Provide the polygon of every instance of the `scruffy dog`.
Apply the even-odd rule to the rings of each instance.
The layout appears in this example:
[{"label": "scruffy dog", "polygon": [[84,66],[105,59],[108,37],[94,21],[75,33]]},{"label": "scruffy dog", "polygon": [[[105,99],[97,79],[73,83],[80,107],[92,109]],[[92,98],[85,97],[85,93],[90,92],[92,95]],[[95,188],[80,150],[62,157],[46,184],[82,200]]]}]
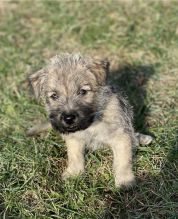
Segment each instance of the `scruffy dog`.
[{"label": "scruffy dog", "polygon": [[[115,184],[117,187],[124,186],[131,186],[136,181],[132,169],[132,146],[142,143],[148,144],[151,140],[151,137],[135,133],[132,124],[133,112],[125,97],[120,93],[116,93],[112,87],[106,84],[106,80],[109,69],[109,62],[88,57],[83,56],[79,54],[64,54],[62,55],[53,57],[47,66],[33,74],[29,78],[36,98],[40,98],[44,101],[50,122],[53,128],[59,132],[66,143],[68,156],[68,167],[62,175],[63,179],[82,173],[84,170],[84,155],[85,147],[95,149],[105,145],[110,146],[113,152],[113,166],[115,178]],[[36,126],[29,131],[29,134],[40,131],[40,126]],[[46,129],[49,125],[45,124],[41,129]]]}]

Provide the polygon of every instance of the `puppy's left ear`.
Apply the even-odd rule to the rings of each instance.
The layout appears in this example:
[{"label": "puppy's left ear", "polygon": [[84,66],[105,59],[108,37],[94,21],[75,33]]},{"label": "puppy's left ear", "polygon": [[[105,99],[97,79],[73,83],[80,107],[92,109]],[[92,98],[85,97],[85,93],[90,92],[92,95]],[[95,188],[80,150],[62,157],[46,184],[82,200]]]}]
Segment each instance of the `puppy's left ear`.
[{"label": "puppy's left ear", "polygon": [[44,87],[47,75],[47,73],[45,69],[42,69],[34,73],[29,76],[29,80],[30,86],[31,86],[33,91],[36,98],[37,99],[38,99],[39,101],[40,97],[41,99],[44,93]]},{"label": "puppy's left ear", "polygon": [[97,80],[98,84],[102,86],[103,85],[105,85],[107,77],[109,72],[109,68],[110,64],[108,60],[106,59],[103,60],[95,59],[90,67],[90,71],[94,74]]}]

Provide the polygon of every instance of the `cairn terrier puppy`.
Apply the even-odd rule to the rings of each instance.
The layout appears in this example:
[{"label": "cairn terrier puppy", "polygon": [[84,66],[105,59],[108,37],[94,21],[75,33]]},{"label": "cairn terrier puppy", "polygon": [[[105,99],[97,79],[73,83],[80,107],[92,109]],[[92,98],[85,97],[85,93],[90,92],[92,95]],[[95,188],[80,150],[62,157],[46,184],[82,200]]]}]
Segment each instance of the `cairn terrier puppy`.
[{"label": "cairn terrier puppy", "polygon": [[[68,165],[62,176],[65,179],[80,174],[84,171],[84,157],[85,147],[95,149],[105,145],[110,146],[113,152],[113,170],[115,178],[115,185],[118,187],[124,186],[128,187],[133,185],[135,181],[134,174],[132,170],[132,147],[140,143],[147,144],[151,142],[151,137],[141,134],[135,133],[132,125],[133,111],[127,100],[120,92],[116,92],[112,87],[106,84],[106,79],[109,72],[109,62],[105,60],[101,60],[76,54],[64,54],[53,57],[47,65],[42,69],[30,75],[29,79],[35,95],[37,99],[42,99],[46,108],[50,123],[55,130],[60,133],[66,143],[68,156]],[[28,134],[32,135],[36,132],[49,128],[49,123],[42,126],[37,126],[29,130]]]}]

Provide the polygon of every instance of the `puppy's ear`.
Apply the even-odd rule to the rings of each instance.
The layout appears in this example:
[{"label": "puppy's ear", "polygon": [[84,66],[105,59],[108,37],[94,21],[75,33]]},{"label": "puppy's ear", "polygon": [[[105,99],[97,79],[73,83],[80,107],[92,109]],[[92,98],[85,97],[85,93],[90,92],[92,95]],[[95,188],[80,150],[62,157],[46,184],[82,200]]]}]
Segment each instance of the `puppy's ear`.
[{"label": "puppy's ear", "polygon": [[95,76],[99,85],[105,85],[108,73],[109,73],[109,68],[110,64],[108,60],[106,59],[104,60],[94,59],[93,62],[89,68],[90,70]]},{"label": "puppy's ear", "polygon": [[29,76],[29,80],[30,86],[31,86],[33,91],[36,98],[37,99],[39,100],[43,95],[44,93],[44,85],[46,80],[47,74],[46,70],[44,69],[42,69],[34,73]]}]

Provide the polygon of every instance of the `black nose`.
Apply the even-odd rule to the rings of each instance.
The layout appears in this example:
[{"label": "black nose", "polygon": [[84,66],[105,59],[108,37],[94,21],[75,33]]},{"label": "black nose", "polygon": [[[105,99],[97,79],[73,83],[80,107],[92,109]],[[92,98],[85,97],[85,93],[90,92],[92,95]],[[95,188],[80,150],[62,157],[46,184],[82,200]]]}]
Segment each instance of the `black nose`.
[{"label": "black nose", "polygon": [[67,125],[71,125],[75,123],[77,120],[78,115],[75,113],[63,113],[62,115],[62,119]]}]

